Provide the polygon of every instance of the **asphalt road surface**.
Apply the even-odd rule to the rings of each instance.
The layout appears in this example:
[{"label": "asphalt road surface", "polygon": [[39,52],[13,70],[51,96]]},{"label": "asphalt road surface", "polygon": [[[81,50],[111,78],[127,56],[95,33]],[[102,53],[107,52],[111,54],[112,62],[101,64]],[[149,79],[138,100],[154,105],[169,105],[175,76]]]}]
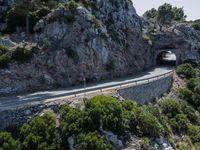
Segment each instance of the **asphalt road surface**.
[{"label": "asphalt road surface", "polygon": [[65,89],[50,91],[45,91],[32,93],[21,95],[9,97],[1,97],[0,100],[0,109],[11,108],[18,106],[35,103],[36,102],[44,102],[51,99],[57,99],[61,97],[65,97],[76,94],[81,93],[103,89],[110,87],[114,87],[119,85],[126,84],[137,81],[139,82],[143,82],[140,80],[144,80],[150,78],[151,78],[165,74],[174,70],[174,68],[172,67],[156,67],[158,68],[151,69],[135,75],[123,78],[116,79],[109,81],[102,82],[91,84],[87,84],[85,88],[84,89],[84,85],[80,86],[67,88]]}]

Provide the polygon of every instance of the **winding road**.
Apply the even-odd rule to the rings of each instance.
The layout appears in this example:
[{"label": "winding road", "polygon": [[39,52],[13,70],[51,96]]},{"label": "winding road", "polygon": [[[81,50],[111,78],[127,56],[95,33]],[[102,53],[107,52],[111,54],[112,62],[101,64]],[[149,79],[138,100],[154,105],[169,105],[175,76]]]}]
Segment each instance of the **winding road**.
[{"label": "winding road", "polygon": [[66,98],[73,95],[83,93],[87,93],[92,91],[94,92],[98,92],[108,88],[113,88],[117,86],[123,85],[136,82],[139,84],[143,82],[145,81],[143,80],[149,79],[166,74],[173,71],[175,69],[171,67],[156,67],[158,68],[151,69],[135,75],[123,78],[121,78],[110,81],[101,82],[93,84],[88,84],[86,88],[82,86],[72,87],[64,89],[51,91],[46,91],[38,92],[22,95],[15,96],[9,97],[1,97],[0,100],[0,110],[8,108],[12,108],[28,104],[32,104],[38,102],[43,102],[54,101],[58,100],[62,98]]}]

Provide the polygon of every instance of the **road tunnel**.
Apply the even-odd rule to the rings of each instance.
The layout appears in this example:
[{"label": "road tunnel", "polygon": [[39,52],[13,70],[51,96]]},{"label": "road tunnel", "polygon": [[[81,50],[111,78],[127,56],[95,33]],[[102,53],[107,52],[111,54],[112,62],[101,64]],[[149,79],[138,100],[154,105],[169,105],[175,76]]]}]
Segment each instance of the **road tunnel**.
[{"label": "road tunnel", "polygon": [[174,53],[170,51],[162,51],[157,55],[156,60],[156,65],[159,66],[176,66],[177,64],[177,58],[175,54],[176,53]]}]

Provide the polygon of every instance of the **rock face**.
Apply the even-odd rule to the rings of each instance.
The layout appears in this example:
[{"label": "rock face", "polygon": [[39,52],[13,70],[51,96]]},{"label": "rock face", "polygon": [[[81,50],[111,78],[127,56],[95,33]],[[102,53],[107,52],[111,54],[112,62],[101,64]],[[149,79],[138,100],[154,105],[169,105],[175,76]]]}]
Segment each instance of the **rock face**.
[{"label": "rock face", "polygon": [[85,76],[87,82],[93,82],[129,74],[135,73],[153,65],[153,53],[147,42],[143,40],[142,33],[142,20],[136,13],[131,1],[127,0],[102,0],[96,1],[90,0],[90,6],[86,7],[80,5],[76,8],[70,8],[61,7],[53,11],[44,19],[39,21],[35,28],[37,32],[35,35],[35,40],[41,48],[40,50],[35,50],[33,59],[29,63],[23,64],[19,64],[15,62],[10,63],[8,69],[0,69],[0,95],[8,93],[18,93],[33,90],[49,89],[55,87],[66,87],[71,85],[82,84],[83,80],[83,76]]},{"label": "rock face", "polygon": [[162,32],[156,32],[149,34],[151,35],[151,39],[153,43],[153,48],[156,52],[157,49],[169,49],[167,50],[174,49],[179,49],[181,54],[181,61],[183,62],[187,60],[191,60],[199,64],[200,62],[199,57],[200,59],[200,31],[198,30],[193,29],[190,23],[181,23],[175,25],[170,28],[169,28]]},{"label": "rock face", "polygon": [[113,133],[109,131],[106,131],[102,129],[100,129],[101,132],[108,142],[112,143],[112,144],[114,148],[114,149],[118,150],[123,148],[124,146],[121,140],[118,139],[118,136]]}]

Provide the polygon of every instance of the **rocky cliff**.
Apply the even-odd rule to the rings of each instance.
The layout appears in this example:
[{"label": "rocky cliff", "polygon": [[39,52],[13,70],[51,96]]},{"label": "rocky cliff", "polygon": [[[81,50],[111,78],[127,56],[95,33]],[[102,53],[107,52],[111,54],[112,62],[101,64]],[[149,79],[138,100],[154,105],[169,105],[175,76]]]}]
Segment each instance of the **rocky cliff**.
[{"label": "rocky cliff", "polygon": [[[31,42],[37,43],[33,51],[33,57],[30,62],[21,64],[14,61],[10,63],[8,69],[0,69],[0,95],[8,93],[19,93],[34,90],[49,89],[55,87],[66,87],[71,85],[82,84],[84,76],[87,82],[93,82],[135,73],[151,66],[153,61],[153,52],[150,48],[150,45],[143,39],[142,32],[142,19],[137,14],[130,0],[101,0],[97,1],[91,0],[86,4],[78,3],[78,5],[72,7],[67,5],[63,5],[54,10],[43,19],[39,21],[35,27],[36,34],[34,34]],[[29,46],[30,41],[27,41]]]},{"label": "rocky cliff", "polygon": [[[189,60],[194,62],[198,64],[200,64],[200,31],[193,28],[191,23],[179,23],[165,29],[161,32],[157,29],[154,31],[148,32],[150,36],[150,38],[152,42],[152,49],[156,50],[161,49],[169,49],[167,50],[174,49],[179,49],[180,61],[180,63],[184,62]],[[148,28],[151,28],[149,25]]]}]

